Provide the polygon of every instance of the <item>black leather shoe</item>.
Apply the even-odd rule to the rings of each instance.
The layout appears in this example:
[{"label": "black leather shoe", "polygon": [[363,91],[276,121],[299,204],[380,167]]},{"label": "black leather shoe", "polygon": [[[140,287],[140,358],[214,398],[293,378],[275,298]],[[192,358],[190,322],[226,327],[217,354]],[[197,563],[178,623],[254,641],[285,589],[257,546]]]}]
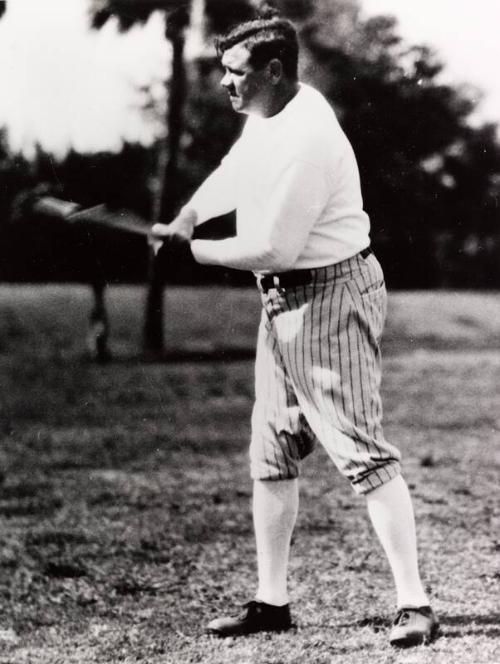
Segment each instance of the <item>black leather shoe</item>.
[{"label": "black leather shoe", "polygon": [[436,637],[439,631],[439,623],[430,606],[424,606],[422,607],[402,607],[398,610],[390,635],[390,644],[396,647],[402,648],[431,643]]},{"label": "black leather shoe", "polygon": [[261,631],[284,631],[289,629],[293,626],[288,604],[283,606],[274,606],[259,601],[253,600],[244,605],[242,613],[235,617],[223,617],[212,620],[207,627],[207,631],[212,634],[222,637],[242,635],[249,634]]}]

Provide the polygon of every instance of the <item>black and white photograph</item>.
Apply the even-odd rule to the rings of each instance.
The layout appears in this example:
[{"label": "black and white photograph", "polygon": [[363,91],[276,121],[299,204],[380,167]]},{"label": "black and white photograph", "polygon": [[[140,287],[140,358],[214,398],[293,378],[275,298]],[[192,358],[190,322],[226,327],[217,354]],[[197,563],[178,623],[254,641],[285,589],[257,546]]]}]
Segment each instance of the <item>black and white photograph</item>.
[{"label": "black and white photograph", "polygon": [[0,664],[498,664],[500,660],[500,51],[498,0],[30,0],[0,1]]}]

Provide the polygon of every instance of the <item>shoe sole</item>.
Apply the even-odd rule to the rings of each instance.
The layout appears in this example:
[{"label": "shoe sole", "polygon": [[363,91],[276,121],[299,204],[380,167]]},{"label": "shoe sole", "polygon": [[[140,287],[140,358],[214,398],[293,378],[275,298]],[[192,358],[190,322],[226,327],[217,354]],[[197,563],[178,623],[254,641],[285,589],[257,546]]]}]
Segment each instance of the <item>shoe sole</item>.
[{"label": "shoe sole", "polygon": [[412,637],[408,637],[403,639],[395,640],[390,642],[391,646],[398,648],[406,648],[418,646],[423,645],[428,645],[434,641],[440,634],[440,625],[435,625],[432,629],[429,637],[425,636],[419,636],[415,635]]}]

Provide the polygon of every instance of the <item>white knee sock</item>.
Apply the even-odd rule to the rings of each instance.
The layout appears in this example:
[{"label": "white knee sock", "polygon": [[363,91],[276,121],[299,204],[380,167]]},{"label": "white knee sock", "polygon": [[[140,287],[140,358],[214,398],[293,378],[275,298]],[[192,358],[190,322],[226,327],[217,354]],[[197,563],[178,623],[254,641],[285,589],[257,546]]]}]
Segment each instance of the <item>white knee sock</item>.
[{"label": "white knee sock", "polygon": [[404,605],[421,606],[428,604],[428,599],[419,576],[414,516],[411,499],[406,483],[400,475],[367,494],[367,507],[373,525],[388,559],[394,578],[397,594],[397,603],[399,607]]},{"label": "white knee sock", "polygon": [[290,544],[298,510],[298,480],[263,481],[255,481],[253,492],[253,514],[257,553],[258,573],[258,587],[256,598],[261,601],[278,606],[288,604],[287,581],[287,574]]}]

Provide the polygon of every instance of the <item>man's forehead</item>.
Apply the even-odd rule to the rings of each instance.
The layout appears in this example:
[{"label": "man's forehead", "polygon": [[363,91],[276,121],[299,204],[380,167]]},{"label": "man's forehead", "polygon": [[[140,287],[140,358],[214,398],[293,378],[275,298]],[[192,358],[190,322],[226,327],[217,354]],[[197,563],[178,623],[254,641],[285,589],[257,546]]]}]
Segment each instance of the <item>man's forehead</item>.
[{"label": "man's forehead", "polygon": [[248,65],[248,61],[250,57],[250,53],[246,47],[243,44],[239,43],[226,50],[222,55],[221,62],[224,67],[236,68],[240,68]]}]

